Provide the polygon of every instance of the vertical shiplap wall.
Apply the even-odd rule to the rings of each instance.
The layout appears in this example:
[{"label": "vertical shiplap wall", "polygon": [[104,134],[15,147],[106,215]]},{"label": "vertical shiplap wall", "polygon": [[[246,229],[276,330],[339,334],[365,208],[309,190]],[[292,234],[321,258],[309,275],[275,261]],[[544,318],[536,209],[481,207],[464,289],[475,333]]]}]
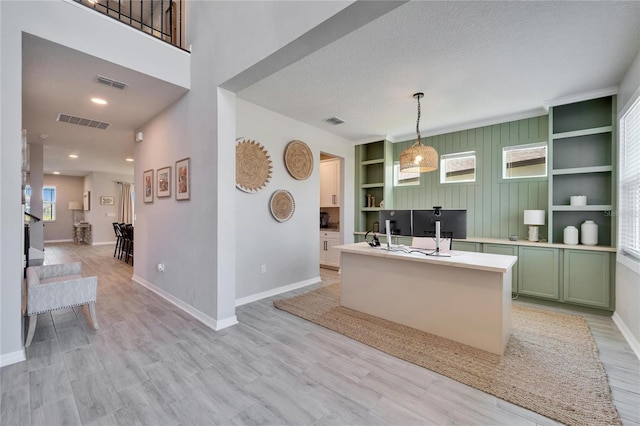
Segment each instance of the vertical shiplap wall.
[{"label": "vertical shiplap wall", "polygon": [[[394,209],[429,209],[438,204],[446,209],[467,209],[467,231],[468,237],[506,238],[511,235],[517,235],[522,239],[526,238],[527,228],[523,223],[523,210],[528,209],[537,209],[548,210],[548,178],[540,178],[503,180],[501,171],[502,147],[523,144],[548,141],[548,115],[429,137],[422,140],[435,148],[439,155],[467,151],[476,151],[476,183],[460,183],[440,184],[439,171],[421,174],[421,186],[397,187],[393,189]],[[416,139],[394,144],[394,158],[398,158],[403,150],[414,143]],[[541,230],[541,235],[547,236],[546,224]]]}]

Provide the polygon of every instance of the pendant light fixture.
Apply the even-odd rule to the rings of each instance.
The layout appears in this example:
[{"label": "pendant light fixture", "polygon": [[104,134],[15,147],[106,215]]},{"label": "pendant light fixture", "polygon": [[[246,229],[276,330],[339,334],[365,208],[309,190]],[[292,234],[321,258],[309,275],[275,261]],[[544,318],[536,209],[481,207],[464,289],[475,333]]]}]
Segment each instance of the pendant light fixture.
[{"label": "pendant light fixture", "polygon": [[420,104],[420,100],[425,94],[420,92],[413,95],[413,97],[417,100],[418,110],[416,128],[417,138],[416,142],[410,147],[404,150],[400,155],[400,171],[410,173],[419,173],[435,171],[438,167],[438,153],[432,146],[422,145],[420,134],[419,125],[421,113]]}]

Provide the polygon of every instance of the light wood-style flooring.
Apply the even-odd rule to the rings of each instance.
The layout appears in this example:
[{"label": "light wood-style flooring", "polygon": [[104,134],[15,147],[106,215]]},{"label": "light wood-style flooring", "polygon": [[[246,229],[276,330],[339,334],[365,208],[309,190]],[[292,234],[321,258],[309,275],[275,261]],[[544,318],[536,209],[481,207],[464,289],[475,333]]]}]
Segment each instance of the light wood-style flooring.
[{"label": "light wood-style flooring", "polygon": [[[132,267],[112,257],[114,246],[94,246],[61,243],[46,245],[45,263],[82,261],[84,274],[99,276],[97,309],[100,327],[97,333],[90,328],[82,308],[70,309],[40,316],[32,345],[27,349],[27,361],[2,368],[0,372],[1,388],[0,425],[213,425],[420,425],[437,424],[490,425],[503,424],[514,425],[555,424],[551,420],[422,368],[390,356],[326,329],[274,308],[271,298],[239,307],[236,313],[241,324],[215,332],[145,288],[131,281]],[[640,364],[610,318],[584,314],[597,341],[616,405],[625,425],[640,424]],[[339,280],[337,272],[322,269],[322,283],[282,295],[278,299]]]}]

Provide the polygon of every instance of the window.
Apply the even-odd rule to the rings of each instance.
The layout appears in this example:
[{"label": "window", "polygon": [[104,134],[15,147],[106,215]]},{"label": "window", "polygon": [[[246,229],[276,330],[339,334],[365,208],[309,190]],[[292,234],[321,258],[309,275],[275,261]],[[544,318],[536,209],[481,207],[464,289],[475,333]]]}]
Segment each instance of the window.
[{"label": "window", "polygon": [[621,252],[640,261],[640,96],[633,103],[620,119],[620,175],[619,220],[620,224],[619,233],[619,244]]},{"label": "window", "polygon": [[476,182],[476,151],[469,151],[468,152],[464,152],[442,155],[440,161],[440,183]]},{"label": "window", "polygon": [[529,178],[534,177],[547,177],[547,142],[503,147],[503,179]]},{"label": "window", "polygon": [[24,196],[25,212],[30,213],[31,193],[31,189],[30,185],[26,185],[24,191]]},{"label": "window", "polygon": [[43,189],[43,221],[47,222],[51,222],[56,220],[56,187],[52,187],[44,186]]},{"label": "window", "polygon": [[420,184],[420,172],[409,173],[400,171],[400,164],[397,160],[394,164],[394,186],[414,186]]}]

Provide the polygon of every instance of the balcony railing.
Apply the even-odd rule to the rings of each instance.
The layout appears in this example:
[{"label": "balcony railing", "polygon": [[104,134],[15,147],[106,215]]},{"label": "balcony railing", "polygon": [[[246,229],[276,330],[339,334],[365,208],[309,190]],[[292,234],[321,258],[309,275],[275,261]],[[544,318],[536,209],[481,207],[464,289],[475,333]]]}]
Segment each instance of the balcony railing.
[{"label": "balcony railing", "polygon": [[186,50],[186,29],[184,23],[186,15],[186,0],[73,0],[79,3],[162,40],[173,45]]}]

